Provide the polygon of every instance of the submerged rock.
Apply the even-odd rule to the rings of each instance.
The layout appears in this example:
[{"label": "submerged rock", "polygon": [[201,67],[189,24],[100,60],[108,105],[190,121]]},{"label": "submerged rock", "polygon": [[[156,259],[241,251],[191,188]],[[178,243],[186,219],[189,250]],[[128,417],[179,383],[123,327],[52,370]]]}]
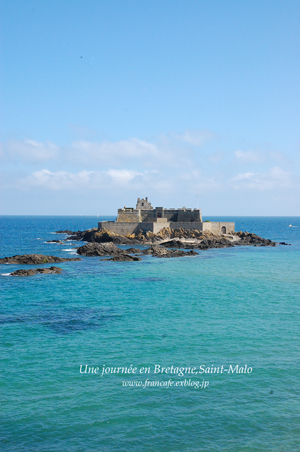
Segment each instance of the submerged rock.
[{"label": "submerged rock", "polygon": [[69,230],[61,230],[59,231],[55,231],[56,234],[62,234],[75,235],[79,232],[81,231],[76,232]]},{"label": "submerged rock", "polygon": [[179,257],[190,256],[194,256],[198,254],[196,251],[191,250],[187,252],[186,252],[182,250],[167,249],[164,247],[159,245],[155,245],[143,251],[143,254],[147,255],[151,254],[154,257],[164,258]]},{"label": "submerged rock", "polygon": [[9,274],[12,276],[32,276],[38,274],[58,274],[62,272],[62,269],[59,267],[52,266],[48,268],[42,268],[28,269],[30,270],[23,269],[17,270]]},{"label": "submerged rock", "polygon": [[128,254],[119,254],[109,259],[105,259],[105,260],[110,261],[116,261],[120,262],[129,261],[141,261],[141,258],[136,256],[132,256]]},{"label": "submerged rock", "polygon": [[1,258],[0,260],[0,264],[27,264],[31,265],[34,264],[55,263],[71,261],[77,261],[82,260],[78,257],[79,258],[62,258],[54,256],[51,256],[39,254],[27,254],[25,255],[17,255],[10,257]]},{"label": "submerged rock", "polygon": [[55,243],[65,245],[63,244],[65,243],[60,240],[50,240],[45,243]]}]

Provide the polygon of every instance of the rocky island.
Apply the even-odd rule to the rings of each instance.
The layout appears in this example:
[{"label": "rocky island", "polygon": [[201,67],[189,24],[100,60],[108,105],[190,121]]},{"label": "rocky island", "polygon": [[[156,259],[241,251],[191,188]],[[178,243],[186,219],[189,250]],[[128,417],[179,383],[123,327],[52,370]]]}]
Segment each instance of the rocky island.
[{"label": "rocky island", "polygon": [[188,209],[184,207],[180,209],[166,209],[160,206],[154,209],[146,196],[145,200],[137,198],[136,208],[127,208],[119,209],[116,221],[103,221],[98,223],[98,228],[74,232],[68,230],[55,232],[60,233],[66,233],[70,236],[64,240],[81,241],[95,243],[112,243],[116,245],[161,245],[162,247],[182,249],[196,249],[203,250],[213,248],[221,248],[239,245],[270,246],[275,246],[277,243],[248,232],[235,232],[235,224],[231,222],[219,222],[203,221],[200,209]]},{"label": "rocky island", "polygon": [[[67,241],[85,242],[85,244],[77,248],[77,254],[81,256],[94,257],[99,257],[106,261],[127,262],[136,262],[141,261],[143,256],[150,255],[157,258],[192,257],[198,255],[200,251],[216,248],[225,248],[239,246],[247,246],[274,247],[278,243],[249,232],[235,232],[235,224],[231,222],[217,222],[203,221],[200,209],[166,209],[159,207],[153,208],[147,198],[143,199],[138,198],[136,208],[126,208],[118,210],[118,216],[116,221],[99,222],[98,227],[82,231],[60,230],[55,233],[60,234],[67,234],[68,238],[47,241],[46,243],[62,244]],[[53,263],[82,260],[78,258],[67,258],[38,254],[29,254],[7,257],[0,259],[0,264],[21,264],[25,265]],[[29,276],[39,274],[46,274],[61,273],[61,267],[46,267],[26,270],[20,269],[10,274],[14,276]],[[116,245],[131,246],[125,250]],[[279,245],[288,245],[284,241]],[[142,248],[133,247],[138,245]]]}]

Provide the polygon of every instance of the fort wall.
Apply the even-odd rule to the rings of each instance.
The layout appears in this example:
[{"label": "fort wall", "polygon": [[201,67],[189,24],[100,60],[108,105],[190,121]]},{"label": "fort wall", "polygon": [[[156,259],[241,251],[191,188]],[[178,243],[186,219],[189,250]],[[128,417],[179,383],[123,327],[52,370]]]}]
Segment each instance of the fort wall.
[{"label": "fort wall", "polygon": [[124,236],[135,233],[141,230],[145,232],[152,232],[156,234],[164,228],[178,229],[181,228],[190,230],[195,229],[202,232],[210,232],[219,235],[234,232],[235,224],[231,222],[169,222],[164,219],[158,219],[157,222],[137,222],[128,221],[123,222],[103,221],[98,223],[98,229],[104,229]]},{"label": "fort wall", "polygon": [[118,209],[118,216],[116,222],[133,222],[133,223],[137,222],[141,222],[142,220],[140,213],[140,210],[134,209]]},{"label": "fort wall", "polygon": [[204,222],[202,223],[203,227],[203,232],[211,232],[215,234],[227,234],[235,231],[235,223],[233,222]]},{"label": "fort wall", "polygon": [[136,222],[116,222],[104,221],[102,222],[98,222],[98,229],[104,229],[112,232],[117,234],[124,235],[124,236],[139,232],[139,230],[146,232],[152,232],[156,234],[162,229],[166,227],[170,227],[168,223],[154,223],[150,222],[146,223]]}]

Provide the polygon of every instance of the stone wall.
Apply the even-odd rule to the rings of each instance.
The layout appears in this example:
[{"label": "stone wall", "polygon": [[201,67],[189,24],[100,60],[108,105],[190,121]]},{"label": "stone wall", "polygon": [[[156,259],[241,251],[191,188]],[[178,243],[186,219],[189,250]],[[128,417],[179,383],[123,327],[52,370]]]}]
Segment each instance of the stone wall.
[{"label": "stone wall", "polygon": [[141,221],[144,222],[152,222],[156,221],[156,214],[155,210],[141,210],[140,214],[141,216]]},{"label": "stone wall", "polygon": [[215,234],[220,234],[224,233],[227,234],[235,231],[235,223],[233,222],[203,222],[202,225],[203,225],[203,229],[201,229],[205,232],[211,232]]},{"label": "stone wall", "polygon": [[175,221],[182,222],[202,222],[201,209],[193,209],[195,210],[190,209],[186,210],[182,209],[165,209],[161,207],[157,207],[152,210],[141,210],[140,214],[142,222],[154,222],[158,218],[164,218],[168,221],[177,222]]},{"label": "stone wall", "polygon": [[200,209],[194,209],[196,210],[189,209],[187,210],[179,210],[178,212],[178,216],[177,221],[180,222],[201,222],[202,220],[201,212]]},{"label": "stone wall", "polygon": [[116,221],[119,222],[132,222],[134,223],[139,222],[141,221],[140,210],[132,209],[118,209],[118,216]]},{"label": "stone wall", "polygon": [[181,228],[186,229],[195,229],[199,231],[200,231],[204,230],[202,228],[203,223],[201,222],[170,222],[170,228],[173,229],[177,229]]},{"label": "stone wall", "polygon": [[150,223],[130,222],[116,222],[104,221],[102,222],[98,222],[98,229],[105,229],[114,233],[126,236],[126,235],[136,233],[141,229],[146,232],[148,231],[156,233],[165,227],[168,227],[168,223],[156,223],[148,222]]},{"label": "stone wall", "polygon": [[199,231],[207,232],[211,232],[218,235],[225,233],[225,234],[229,233],[234,232],[235,228],[235,223],[231,222],[169,222],[165,221],[151,222],[118,222],[104,221],[98,223],[98,229],[105,229],[121,235],[126,235],[138,232],[141,229],[146,232],[149,231],[154,233],[158,233],[161,229],[169,227],[172,229],[177,229],[181,228],[186,229],[195,229]]}]

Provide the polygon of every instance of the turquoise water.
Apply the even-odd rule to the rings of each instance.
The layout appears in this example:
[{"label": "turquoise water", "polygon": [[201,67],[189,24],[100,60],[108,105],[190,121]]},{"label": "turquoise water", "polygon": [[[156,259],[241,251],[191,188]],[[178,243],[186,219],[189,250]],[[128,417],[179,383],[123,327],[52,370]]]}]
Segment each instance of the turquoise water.
[{"label": "turquoise water", "polygon": [[[300,330],[299,326],[300,294],[300,218],[239,217],[227,219],[236,222],[236,230],[247,230],[277,241],[286,241],[293,246],[263,247],[242,247],[201,251],[195,258],[157,259],[147,255],[141,262],[109,262],[83,256],[82,261],[57,264],[64,269],[62,274],[16,278],[4,275],[22,266],[0,265],[1,300],[0,313],[1,357],[1,451],[164,451],[300,451],[300,404],[299,400]],[[60,238],[52,233],[59,229],[79,230],[94,227],[104,217],[1,217],[1,257],[32,252],[68,257],[74,256],[74,242],[63,245],[45,244],[46,240]],[[200,366],[223,366],[228,369],[230,365],[252,368],[252,373],[200,373]],[[196,367],[197,375],[154,374],[155,365],[181,367]],[[112,373],[101,375],[103,365],[110,367],[137,367],[137,374]],[[145,383],[146,379],[163,384],[171,379],[174,385],[170,387],[159,386],[136,387],[123,384]],[[80,373],[80,366],[99,367],[99,374]],[[141,367],[150,367],[150,373],[140,374]],[[210,382],[207,387],[201,389],[202,381]],[[288,228],[289,223],[299,227]],[[190,385],[182,386],[185,379]]]}]

